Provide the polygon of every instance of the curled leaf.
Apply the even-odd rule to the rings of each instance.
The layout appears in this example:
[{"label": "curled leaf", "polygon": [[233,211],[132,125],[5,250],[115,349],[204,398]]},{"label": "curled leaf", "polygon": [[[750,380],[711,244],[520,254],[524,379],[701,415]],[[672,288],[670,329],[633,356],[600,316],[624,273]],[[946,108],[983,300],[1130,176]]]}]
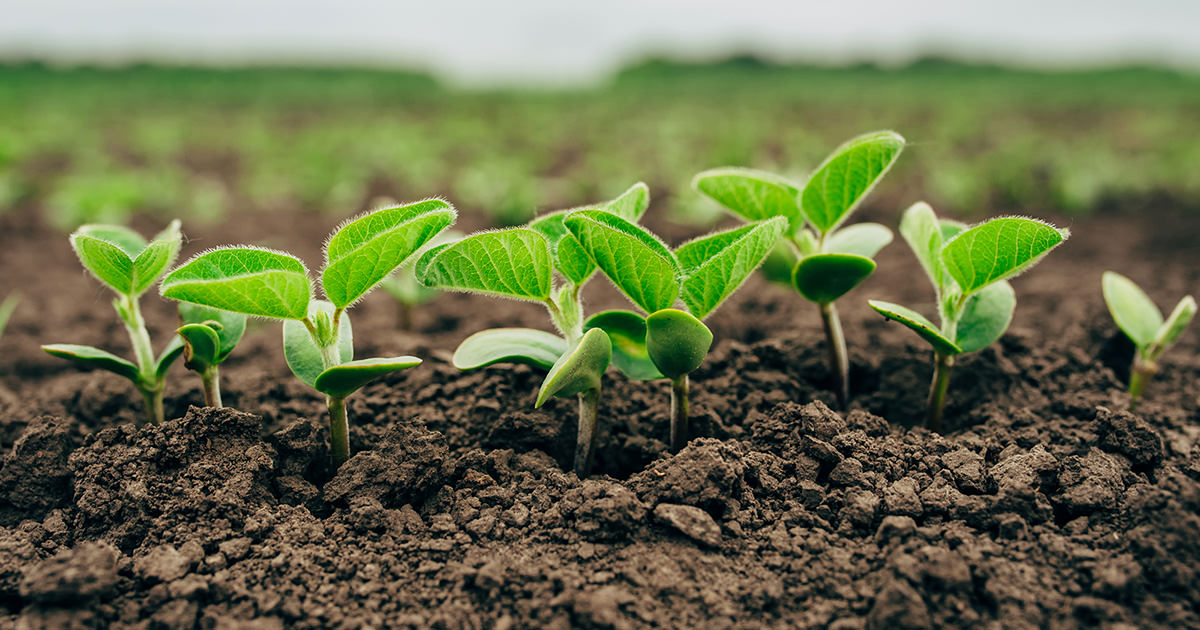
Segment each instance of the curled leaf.
[{"label": "curled leaf", "polygon": [[567,342],[559,336],[540,330],[524,328],[501,328],[482,331],[469,336],[458,346],[451,361],[456,368],[464,370],[475,369],[498,363],[521,363],[544,369],[548,371],[567,350]]},{"label": "curled leaf", "polygon": [[552,367],[543,382],[534,406],[539,408],[552,396],[565,397],[600,388],[603,375],[611,360],[612,346],[604,331],[596,328],[586,331],[576,346],[564,353]]}]

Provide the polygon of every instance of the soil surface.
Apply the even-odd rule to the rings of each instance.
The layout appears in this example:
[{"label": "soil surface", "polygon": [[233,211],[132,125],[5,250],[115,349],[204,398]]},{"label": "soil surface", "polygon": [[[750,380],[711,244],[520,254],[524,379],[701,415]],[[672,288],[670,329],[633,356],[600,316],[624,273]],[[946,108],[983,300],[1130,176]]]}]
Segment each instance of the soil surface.
[{"label": "soil surface", "polygon": [[[379,292],[353,310],[357,355],[416,354],[425,364],[366,387],[350,405],[354,457],[332,475],[322,400],[287,372],[277,323],[257,321],[222,370],[226,410],[200,409],[199,379],[178,365],[170,373],[163,426],[138,426],[141,398],[118,376],[82,370],[41,353],[39,343],[87,343],[128,354],[128,343],[103,288],[80,269],[64,236],[37,222],[37,207],[0,216],[0,295],[17,288],[24,297],[0,345],[0,627],[181,629],[204,628],[835,628],[841,630],[911,628],[1200,628],[1200,335],[1191,330],[1169,354],[1134,414],[1122,387],[1132,350],[1108,318],[1100,294],[1100,273],[1113,268],[1140,282],[1163,308],[1200,287],[1200,211],[1159,198],[1126,200],[1074,221],[1072,240],[1015,283],[1019,301],[1014,326],[997,345],[961,360],[953,379],[944,436],[918,428],[931,369],[928,349],[913,334],[869,312],[865,299],[877,297],[932,311],[932,291],[903,242],[883,250],[878,273],[840,302],[852,358],[852,409],[833,412],[817,311],[794,294],[754,278],[710,319],[718,341],[692,382],[694,441],[680,454],[667,453],[669,386],[664,382],[630,383],[611,372],[603,396],[596,473],[584,481],[567,471],[575,428],[573,400],[532,407],[540,375],[526,367],[460,373],[448,364],[455,345],[470,333],[494,326],[550,327],[538,306],[465,295],[445,295],[415,312],[415,332],[398,331],[396,305]],[[246,242],[293,251],[317,268],[322,240],[340,216],[267,214],[239,217],[238,225],[188,229],[184,257],[220,244]],[[150,294],[142,301],[158,347],[172,331],[172,305]],[[588,287],[588,310],[625,306],[606,280]],[[882,199],[863,214],[893,226],[907,199]],[[690,229],[652,222],[652,226],[677,243]],[[467,214],[459,229],[479,228]]]}]

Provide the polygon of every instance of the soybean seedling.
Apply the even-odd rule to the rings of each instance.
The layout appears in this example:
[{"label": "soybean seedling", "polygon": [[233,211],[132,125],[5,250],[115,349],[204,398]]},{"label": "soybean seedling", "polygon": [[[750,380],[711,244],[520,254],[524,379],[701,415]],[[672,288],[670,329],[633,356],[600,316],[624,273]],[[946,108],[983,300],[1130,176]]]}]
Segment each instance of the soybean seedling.
[{"label": "soybean seedling", "polygon": [[366,384],[380,376],[419,365],[421,359],[405,356],[353,360],[352,326],[346,311],[456,218],[455,210],[443,200],[433,199],[412,204],[370,212],[344,223],[332,233],[325,246],[326,261],[320,277],[325,300],[315,299],[307,269],[299,259],[286,253],[248,246],[224,247],[202,253],[172,271],[161,283],[164,297],[245,315],[283,320],[283,343],[288,367],[302,381],[325,395],[330,424],[332,457],[335,468],[350,457],[346,398]]},{"label": "soybean seedling", "polygon": [[84,267],[99,280],[117,294],[113,304],[129,335],[136,363],[95,347],[70,344],[43,345],[42,349],[51,355],[70,360],[82,365],[107,370],[130,380],[144,398],[146,419],[157,425],[163,421],[163,393],[167,370],[183,351],[182,339],[175,335],[159,355],[155,356],[139,303],[141,295],[154,285],[175,260],[181,246],[180,222],[175,220],[148,243],[141,235],[125,227],[95,224],[82,226],[70,236],[70,242]]},{"label": "soybean seedling", "polygon": [[849,362],[845,339],[835,301],[865,280],[877,268],[873,257],[894,238],[891,231],[879,223],[864,223],[841,227],[899,156],[906,142],[900,135],[890,131],[879,131],[854,138],[837,149],[821,164],[802,189],[774,174],[743,168],[721,168],[703,172],[694,177],[693,186],[742,218],[753,222],[777,216],[786,218],[789,226],[782,234],[783,248],[774,251],[767,269],[770,277],[786,281],[806,299],[818,305],[825,333],[829,367],[835,382],[835,391],[839,405],[846,409],[849,396]]},{"label": "soybean seedling", "polygon": [[0,305],[0,336],[2,336],[4,330],[19,301],[18,295],[14,292],[9,294]]},{"label": "soybean seedling", "polygon": [[243,336],[246,326],[246,315],[183,302],[179,306],[180,318],[183,324],[177,331],[184,344],[183,354],[186,368],[195,372],[200,376],[206,406],[218,408],[222,407],[219,379],[219,366],[229,355]]},{"label": "soybean seedling", "polygon": [[[558,211],[538,217],[526,227],[480,232],[455,242],[433,247],[416,262],[415,276],[426,286],[534,302],[544,304],[559,335],[529,328],[496,328],[475,333],[463,341],[453,354],[453,364],[464,371],[500,363],[521,363],[547,371],[534,403],[538,409],[550,398],[577,396],[579,405],[578,430],[572,468],[582,478],[590,472],[594,456],[599,402],[603,374],[618,353],[619,339],[610,339],[604,330],[586,326],[580,290],[595,275],[596,267],[562,222],[570,211]],[[649,206],[649,192],[645,185],[639,182],[610,202],[593,206],[599,212],[637,221]]]},{"label": "soybean seedling", "polygon": [[1189,295],[1181,299],[1165,321],[1161,312],[1151,299],[1131,280],[1117,272],[1107,271],[1102,276],[1103,295],[1111,315],[1118,326],[1137,347],[1131,370],[1129,385],[1132,408],[1142,398],[1146,382],[1158,372],[1158,362],[1163,353],[1182,335],[1196,314],[1197,306],[1195,299]]},{"label": "soybean seedling", "polygon": [[[590,259],[644,315],[627,311],[608,311],[591,318],[590,324],[604,329],[614,340],[614,363],[627,375],[638,373],[653,378],[655,372],[671,380],[671,449],[678,453],[689,441],[689,375],[704,362],[714,337],[702,320],[727,299],[764,260],[788,224],[782,216],[699,237],[672,252],[657,236],[617,215],[593,210],[570,212],[563,224]],[[627,352],[624,347],[643,348],[644,354]],[[687,310],[673,308],[681,299]],[[642,342],[621,344],[618,340]]]},{"label": "soybean seedling", "polygon": [[1007,280],[1034,266],[1048,253],[1069,237],[1069,231],[1035,219],[1016,217],[996,218],[970,228],[959,222],[938,219],[929,205],[919,202],[905,211],[900,226],[900,233],[912,249],[933,284],[937,301],[940,327],[911,309],[884,301],[870,300],[869,305],[879,313],[910,328],[934,348],[935,366],[928,402],[926,427],[939,432],[952,367],[959,355],[983,349],[999,339],[1010,325],[1016,304],[1015,292]]}]

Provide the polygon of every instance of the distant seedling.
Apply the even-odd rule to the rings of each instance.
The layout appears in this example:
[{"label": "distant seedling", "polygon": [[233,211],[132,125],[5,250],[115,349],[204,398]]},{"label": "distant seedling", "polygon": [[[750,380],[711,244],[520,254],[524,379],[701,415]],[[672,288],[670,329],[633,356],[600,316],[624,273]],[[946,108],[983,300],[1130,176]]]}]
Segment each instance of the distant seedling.
[{"label": "distant seedling", "polygon": [[14,292],[8,295],[0,305],[0,336],[2,336],[5,328],[11,316],[15,310],[19,301],[18,295]]},{"label": "distant seedling", "polygon": [[107,370],[130,380],[144,397],[146,418],[155,425],[163,421],[163,393],[167,370],[183,351],[181,337],[174,336],[159,355],[155,356],[139,303],[141,295],[154,285],[175,260],[181,246],[180,222],[175,219],[148,244],[140,234],[122,226],[100,225],[84,225],[70,236],[70,242],[84,267],[93,275],[117,294],[113,304],[129,335],[136,363],[95,347],[70,344],[54,344],[41,346],[47,353],[91,367]]},{"label": "distant seedling", "polygon": [[[415,308],[435,298],[441,291],[423,285],[418,281],[413,271],[413,264],[404,264],[380,284],[381,288],[396,300],[398,311],[397,325],[400,329],[409,332],[413,330],[413,312]],[[427,248],[462,238],[462,234],[453,230],[447,230],[426,245],[414,258],[418,258]]]},{"label": "distant seedling", "polygon": [[880,131],[854,138],[834,151],[810,178],[802,190],[783,178],[770,173],[740,168],[720,168],[699,173],[692,182],[695,188],[746,220],[759,221],[773,217],[784,217],[789,225],[765,266],[769,278],[788,283],[805,298],[819,306],[826,338],[829,364],[839,405],[845,409],[849,395],[849,363],[845,340],[835,301],[865,280],[877,268],[873,257],[894,238],[891,231],[879,223],[863,223],[845,227],[841,226],[898,158],[905,144],[902,136],[890,131]]},{"label": "distant seedling", "polygon": [[1142,397],[1146,383],[1158,372],[1158,360],[1166,350],[1176,342],[1189,325],[1196,314],[1197,306],[1195,299],[1189,295],[1181,299],[1165,321],[1161,312],[1151,299],[1134,283],[1126,277],[1115,272],[1107,271],[1102,276],[1102,288],[1104,297],[1111,315],[1118,326],[1137,347],[1131,370],[1129,385],[1132,408]]},{"label": "distant seedling", "polygon": [[180,317],[183,324],[177,331],[183,341],[185,367],[197,373],[201,378],[205,404],[210,407],[222,408],[218,366],[228,357],[244,334],[247,319],[244,314],[210,308],[196,304],[180,303],[179,307]]},{"label": "distant seedling", "polygon": [[1015,292],[1007,280],[1034,266],[1049,252],[1069,237],[1069,231],[1038,220],[1015,217],[993,219],[970,228],[959,222],[938,219],[930,207],[922,201],[905,210],[899,231],[912,249],[934,286],[938,307],[940,327],[911,309],[884,301],[870,300],[870,306],[879,313],[910,328],[934,348],[935,367],[928,403],[927,428],[939,432],[951,371],[957,356],[985,348],[1000,338],[1010,324],[1016,304]]},{"label": "distant seedling", "polygon": [[314,300],[312,283],[303,262],[290,254],[246,246],[220,248],[200,254],[171,272],[163,281],[161,291],[165,297],[234,313],[283,320],[283,340],[287,363],[297,378],[325,395],[330,421],[332,458],[336,468],[350,457],[346,398],[377,377],[418,365],[421,359],[407,356],[353,360],[352,328],[346,311],[419,249],[455,221],[455,210],[444,201],[434,199],[398,207],[375,210],[346,223],[334,231],[325,245],[326,262],[320,278],[326,300]]}]

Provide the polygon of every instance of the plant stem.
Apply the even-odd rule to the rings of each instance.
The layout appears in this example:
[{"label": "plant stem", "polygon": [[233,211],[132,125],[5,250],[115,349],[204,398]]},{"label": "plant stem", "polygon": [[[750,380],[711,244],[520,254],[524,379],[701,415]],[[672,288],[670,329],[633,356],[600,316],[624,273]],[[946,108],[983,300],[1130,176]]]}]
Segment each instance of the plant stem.
[{"label": "plant stem", "polygon": [[331,457],[334,470],[350,458],[349,432],[345,398],[331,396],[327,396],[327,404],[330,422],[331,440]]},{"label": "plant stem", "polygon": [[1131,410],[1135,408],[1138,402],[1143,396],[1145,385],[1157,373],[1157,366],[1155,362],[1146,359],[1139,353],[1135,358],[1132,365],[1129,384],[1129,391],[1131,399],[1130,408]]},{"label": "plant stem", "polygon": [[161,424],[164,418],[163,393],[163,389],[161,385],[158,388],[153,390],[144,388],[140,386],[138,388],[141,392],[144,398],[146,419],[152,424],[157,425]]},{"label": "plant stem", "polygon": [[689,403],[688,399],[689,385],[689,376],[685,374],[676,379],[672,379],[671,412],[671,450],[676,453],[682,450],[687,444],[689,440]]},{"label": "plant stem", "polygon": [[143,316],[140,311],[139,300],[135,297],[126,295],[118,299],[122,302],[118,312],[126,328],[138,363],[139,369],[144,379],[151,379],[155,376],[156,363],[152,346]]},{"label": "plant stem", "polygon": [[213,365],[207,369],[200,372],[202,383],[205,402],[208,407],[221,408],[222,404],[219,381],[219,371],[217,366]]},{"label": "plant stem", "polygon": [[822,318],[826,339],[829,367],[834,376],[836,394],[839,407],[844,411],[847,407],[849,394],[848,389],[849,368],[847,348],[843,331],[834,303],[829,302],[820,305]]},{"label": "plant stem", "polygon": [[598,404],[600,397],[600,388],[595,388],[578,394],[579,408],[577,439],[574,462],[574,469],[578,477],[584,479],[590,472],[593,462],[597,431]]},{"label": "plant stem", "polygon": [[952,368],[956,358],[951,355],[945,355],[938,353],[936,356],[934,373],[929,395],[926,426],[931,431],[940,432],[942,421],[944,405]]}]

